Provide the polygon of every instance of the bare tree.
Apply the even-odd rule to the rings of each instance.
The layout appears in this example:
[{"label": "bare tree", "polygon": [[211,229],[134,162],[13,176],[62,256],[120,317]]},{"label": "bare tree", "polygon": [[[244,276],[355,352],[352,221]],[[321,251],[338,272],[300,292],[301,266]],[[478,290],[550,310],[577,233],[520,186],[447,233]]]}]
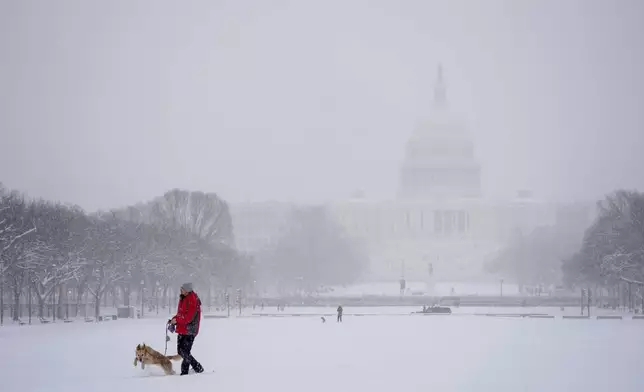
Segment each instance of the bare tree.
[{"label": "bare tree", "polygon": [[581,248],[576,256],[568,260],[564,265],[564,272],[568,275],[568,279],[605,285],[615,285],[621,281],[640,282],[644,281],[644,194],[633,191],[619,190],[609,195],[597,204],[598,213],[595,222],[586,231]]},{"label": "bare tree", "polygon": [[100,301],[109,290],[123,289],[125,303],[129,305],[129,292],[134,283],[140,280],[152,283],[156,290],[163,283],[164,298],[168,287],[184,279],[210,284],[213,275],[229,274],[239,279],[244,266],[234,264],[239,259],[232,247],[232,224],[226,203],[213,194],[191,193],[175,190],[152,202],[89,217],[80,208],[41,201],[26,203],[20,194],[8,192],[0,187],[0,272],[1,283],[7,276],[17,306],[26,284],[30,286],[37,301],[40,317],[44,316],[45,303],[58,292],[58,313],[62,313],[62,299],[71,287],[77,289],[77,305],[86,291],[94,298],[96,316],[100,316]]},{"label": "bare tree", "polygon": [[269,254],[263,256],[269,269],[268,274],[282,288],[312,291],[324,284],[345,284],[352,283],[361,276],[368,262],[366,253],[357,240],[346,236],[342,228],[327,216],[327,212],[322,207],[312,207],[294,211],[289,224],[290,229],[278,242],[275,248],[270,250]]},{"label": "bare tree", "polygon": [[543,285],[558,284],[563,277],[561,265],[564,260],[570,257],[578,250],[582,240],[584,227],[579,227],[572,230],[558,225],[538,227],[526,234],[518,230],[512,235],[506,247],[501,250],[498,255],[487,263],[485,267],[488,272],[497,273],[507,278],[516,281],[521,291],[525,285]]},{"label": "bare tree", "polygon": [[94,299],[95,309],[95,316],[97,320],[100,315],[100,301],[107,290],[114,284],[123,278],[122,269],[117,260],[115,254],[123,244],[121,234],[118,230],[118,225],[116,221],[97,219],[93,224],[88,231],[87,242],[84,253],[87,263],[84,273],[90,277],[88,280],[87,289]]},{"label": "bare tree", "polygon": [[37,230],[34,223],[28,219],[27,212],[28,206],[24,199],[24,197],[16,192],[7,192],[0,183],[0,278],[4,278],[4,273],[10,268],[15,259],[8,254],[12,248]]},{"label": "bare tree", "polygon": [[[66,283],[75,279],[80,273],[85,261],[81,256],[82,245],[81,238],[82,234],[74,231],[74,222],[83,222],[84,218],[83,212],[57,204],[42,202],[36,202],[31,205],[29,214],[39,229],[31,240],[25,244],[25,250],[19,260],[19,266],[25,269],[30,277],[39,306],[39,316],[43,317],[44,304],[57,288],[62,289]],[[84,224],[81,229],[85,228]]]},{"label": "bare tree", "polygon": [[213,244],[224,244],[228,246],[234,246],[234,239],[232,225],[232,221],[227,203],[214,193],[192,192],[174,189],[148,203],[129,207],[115,211],[116,216],[122,219],[154,224],[163,227],[169,227],[175,229],[184,229]]}]

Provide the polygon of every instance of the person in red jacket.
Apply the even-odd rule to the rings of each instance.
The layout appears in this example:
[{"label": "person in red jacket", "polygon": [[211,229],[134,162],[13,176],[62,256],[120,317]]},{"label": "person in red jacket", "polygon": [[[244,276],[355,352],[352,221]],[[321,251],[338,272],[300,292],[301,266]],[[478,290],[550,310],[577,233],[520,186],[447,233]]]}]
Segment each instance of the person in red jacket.
[{"label": "person in red jacket", "polygon": [[181,375],[187,375],[191,366],[196,373],[200,373],[204,371],[202,366],[191,354],[191,350],[195,339],[199,331],[201,314],[201,301],[194,291],[191,283],[184,283],[180,289],[181,293],[176,314],[169,322],[175,326],[178,335],[177,342],[177,352],[183,359],[181,366]]}]

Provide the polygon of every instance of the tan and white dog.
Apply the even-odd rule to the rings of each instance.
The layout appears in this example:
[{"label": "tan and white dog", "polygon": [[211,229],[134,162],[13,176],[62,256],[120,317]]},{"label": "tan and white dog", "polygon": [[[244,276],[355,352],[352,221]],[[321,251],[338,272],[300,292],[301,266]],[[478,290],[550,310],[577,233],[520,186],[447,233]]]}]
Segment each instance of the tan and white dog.
[{"label": "tan and white dog", "polygon": [[155,350],[143,343],[136,346],[135,353],[134,366],[136,367],[138,362],[141,364],[141,368],[145,370],[145,365],[156,365],[162,367],[166,375],[170,375],[175,374],[171,360],[182,360],[181,355],[176,355],[166,356]]}]

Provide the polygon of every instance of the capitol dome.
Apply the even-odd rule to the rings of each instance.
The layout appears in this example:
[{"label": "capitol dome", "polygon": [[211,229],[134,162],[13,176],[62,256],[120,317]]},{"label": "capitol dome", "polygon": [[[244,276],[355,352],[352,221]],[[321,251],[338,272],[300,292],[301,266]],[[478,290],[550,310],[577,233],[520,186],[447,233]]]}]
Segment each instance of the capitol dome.
[{"label": "capitol dome", "polygon": [[481,193],[480,186],[480,167],[474,156],[474,145],[468,135],[465,127],[449,110],[447,103],[446,89],[441,66],[439,66],[437,78],[434,88],[434,99],[432,109],[428,118],[421,121],[406,144],[404,161],[400,172],[399,197],[405,199],[462,198],[478,197]]}]

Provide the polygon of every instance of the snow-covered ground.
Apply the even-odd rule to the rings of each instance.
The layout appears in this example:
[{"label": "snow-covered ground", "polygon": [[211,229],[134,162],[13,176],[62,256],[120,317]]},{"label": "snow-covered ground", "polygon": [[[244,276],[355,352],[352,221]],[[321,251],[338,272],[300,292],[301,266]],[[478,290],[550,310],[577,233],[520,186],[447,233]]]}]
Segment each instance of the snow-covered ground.
[{"label": "snow-covered ground", "polygon": [[[164,347],[164,319],[122,320],[94,324],[78,322],[68,324],[0,327],[0,390],[9,392],[47,391],[51,392],[128,391],[144,392],[181,391],[277,391],[281,392],[356,391],[390,392],[465,391],[644,391],[641,365],[644,360],[644,320],[567,320],[476,317],[410,317],[384,316],[377,317],[346,317],[341,325],[330,319],[324,325],[317,317],[204,319],[193,352],[207,369],[214,369],[216,373],[186,376],[163,376],[160,369],[149,368],[145,370],[133,367],[134,346],[143,341],[162,351]],[[168,353],[174,353],[176,341],[174,335]]]},{"label": "snow-covered ground", "polygon": [[[581,310],[579,306],[573,307],[566,307],[562,310],[558,307],[450,307],[453,316],[459,315],[466,316],[471,316],[483,314],[542,314],[551,315],[559,318],[563,316],[577,316],[581,315]],[[246,316],[255,315],[283,315],[283,316],[295,314],[304,315],[334,315],[336,312],[336,307],[309,307],[289,306],[285,307],[284,311],[279,311],[275,308],[266,306],[263,311],[259,306],[254,311],[251,307],[243,309],[242,315]],[[345,314],[350,315],[407,315],[422,310],[422,306],[397,306],[375,307],[355,307],[351,306],[344,309]],[[591,307],[591,317],[599,316],[620,315],[626,318],[631,318],[633,314],[617,309],[604,309]],[[214,311],[210,312],[204,311],[208,314],[219,315],[226,315],[225,311]],[[238,309],[231,309],[231,315],[238,315]]]}]

